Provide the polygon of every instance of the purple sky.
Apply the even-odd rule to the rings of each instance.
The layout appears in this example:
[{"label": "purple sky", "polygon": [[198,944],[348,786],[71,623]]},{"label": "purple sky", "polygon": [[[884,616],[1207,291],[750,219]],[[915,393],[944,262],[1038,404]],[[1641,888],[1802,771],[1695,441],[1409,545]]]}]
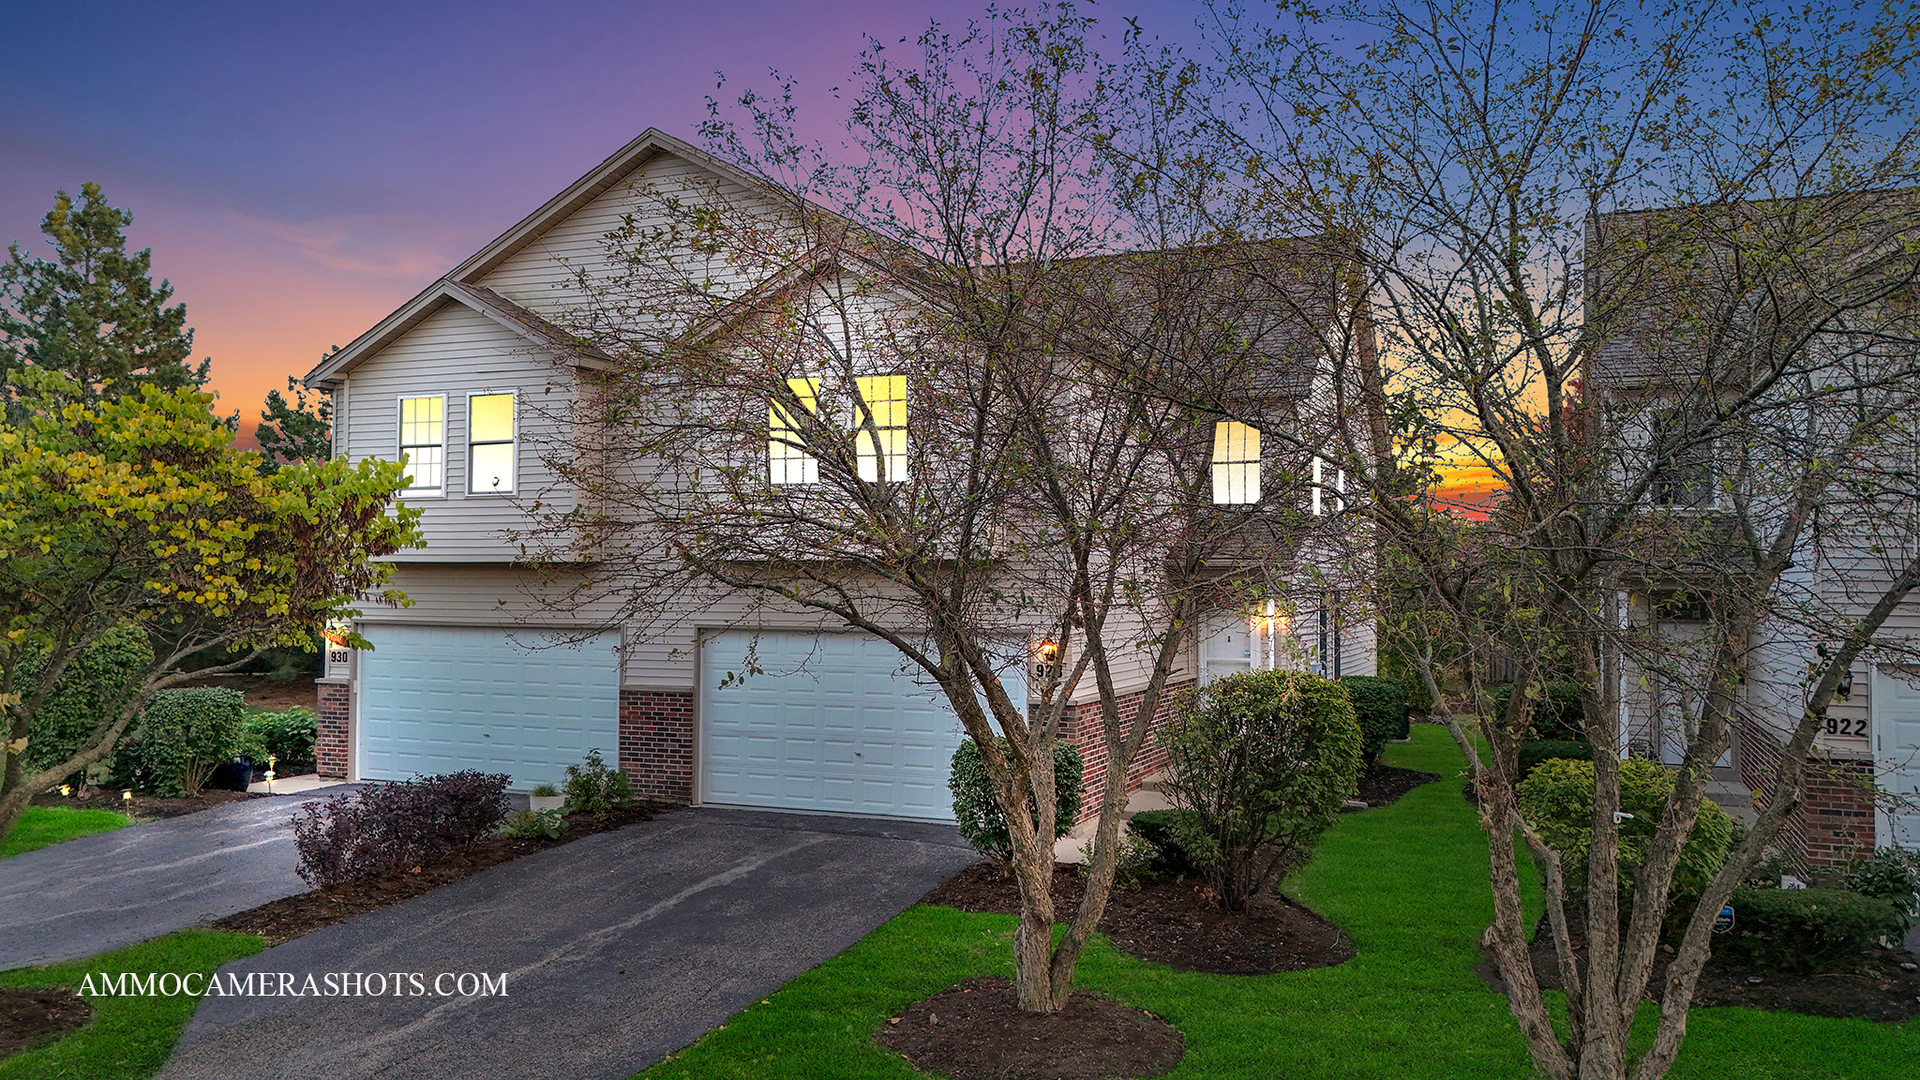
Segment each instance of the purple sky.
[{"label": "purple sky", "polygon": [[[9,62],[0,66],[0,239],[48,255],[38,226],[58,190],[97,181],[112,204],[132,210],[131,248],[152,247],[156,274],[171,279],[196,331],[196,355],[210,357],[222,413],[238,408],[250,429],[266,392],[307,371],[330,344],[344,344],[650,125],[691,140],[721,70],[730,90],[767,83],[770,66],[799,79],[805,125],[828,141],[844,107],[828,91],[844,84],[867,32],[888,42],[920,32],[931,18],[961,22],[982,6],[953,0],[847,0],[832,4],[741,2],[406,3],[304,5],[104,2],[13,4],[0,21]],[[1197,6],[1177,0],[1119,0],[1095,10],[1113,28],[1130,15],[1162,39],[1188,40]]]}]

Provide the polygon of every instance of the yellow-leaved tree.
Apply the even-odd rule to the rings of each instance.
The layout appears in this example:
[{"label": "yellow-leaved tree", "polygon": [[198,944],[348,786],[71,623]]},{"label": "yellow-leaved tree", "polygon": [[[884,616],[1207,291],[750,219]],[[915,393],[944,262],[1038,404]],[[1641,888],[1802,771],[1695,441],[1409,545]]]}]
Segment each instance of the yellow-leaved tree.
[{"label": "yellow-leaved tree", "polygon": [[[152,388],[84,405],[57,386],[44,385],[0,431],[0,702],[4,702],[4,773],[0,777],[0,840],[7,835],[34,795],[105,759],[155,690],[235,667],[275,644],[306,645],[328,620],[348,616],[355,597],[404,603],[387,585],[391,569],[378,559],[419,542],[417,512],[395,505],[405,469],[382,461],[304,463],[262,476],[257,453],[235,448],[232,432],[213,415],[209,393]],[[76,656],[103,636],[129,626],[145,636],[153,652],[125,694],[61,760],[27,771],[25,760],[35,712],[57,692]],[[186,669],[190,656],[218,646],[238,651],[238,658],[214,668]],[[64,376],[38,371],[34,383],[58,383]]]}]

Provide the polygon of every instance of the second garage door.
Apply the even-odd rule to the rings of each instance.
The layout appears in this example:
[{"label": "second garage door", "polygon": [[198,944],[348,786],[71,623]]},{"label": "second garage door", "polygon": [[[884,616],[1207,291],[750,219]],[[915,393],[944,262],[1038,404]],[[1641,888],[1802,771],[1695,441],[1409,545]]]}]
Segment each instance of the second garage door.
[{"label": "second garage door", "polygon": [[[941,820],[953,819],[947,780],[951,756],[963,737],[958,718],[930,682],[923,686],[901,671],[902,657],[890,644],[862,634],[763,633],[726,632],[708,639],[701,652],[702,800],[709,803]],[[1025,701],[1024,673],[1017,666],[1004,678],[1016,702]],[[735,679],[751,646],[761,674]]]},{"label": "second garage door", "polygon": [[392,780],[467,769],[510,774],[515,790],[564,781],[565,766],[580,762],[589,749],[599,749],[610,766],[618,761],[618,633],[609,633],[577,647],[547,647],[538,632],[466,627],[366,625],[361,632],[376,648],[358,655],[358,775],[365,780]]}]

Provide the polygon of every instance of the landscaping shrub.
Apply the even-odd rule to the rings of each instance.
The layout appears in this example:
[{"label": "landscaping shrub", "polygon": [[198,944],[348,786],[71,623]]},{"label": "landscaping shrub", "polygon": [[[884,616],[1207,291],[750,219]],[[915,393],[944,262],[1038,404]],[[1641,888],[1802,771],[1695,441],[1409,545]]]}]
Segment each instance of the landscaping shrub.
[{"label": "landscaping shrub", "polygon": [[[60,764],[84,748],[100,719],[117,713],[137,687],[145,670],[153,661],[152,651],[144,634],[129,623],[113,629],[75,656],[62,673],[60,683],[34,714],[22,766],[23,774]],[[16,688],[30,694],[45,668],[46,654],[23,657],[15,673]]]},{"label": "landscaping shrub", "polygon": [[1401,682],[1396,679],[1373,676],[1348,676],[1338,680],[1348,693],[1362,736],[1362,752],[1365,761],[1370,764],[1378,759],[1387,742],[1408,737],[1409,726],[1407,699]]},{"label": "landscaping shrub", "polygon": [[565,790],[567,800],[565,807],[567,812],[603,816],[615,807],[631,802],[634,796],[630,780],[623,771],[606,765],[598,748],[589,750],[582,764],[567,766]]},{"label": "landscaping shrub", "polygon": [[1920,867],[1916,867],[1917,856],[1913,853],[1893,848],[1881,848],[1864,858],[1851,862],[1839,879],[1838,884],[1843,889],[1893,903],[1898,910],[1910,916],[1916,914],[1915,894],[1920,892]]},{"label": "landscaping shrub", "polygon": [[275,757],[281,773],[289,763],[309,763],[314,762],[317,738],[317,717],[313,710],[294,706],[278,712],[252,713],[244,718],[237,752],[252,759],[256,764],[264,765],[269,755]]},{"label": "landscaping shrub", "polygon": [[536,838],[557,839],[564,829],[564,812],[560,810],[534,811],[530,809],[519,809],[510,814],[496,830],[502,837],[531,839]]},{"label": "landscaping shrub", "polygon": [[1522,743],[1518,749],[1517,760],[1518,779],[1523,782],[1541,762],[1555,759],[1592,761],[1592,745],[1585,742],[1550,740],[1536,740]]},{"label": "landscaping shrub", "polygon": [[[1594,791],[1594,764],[1590,761],[1555,759],[1541,762],[1518,788],[1520,809],[1548,845],[1561,853],[1564,878],[1570,888],[1585,889]],[[1643,759],[1620,761],[1620,809],[1635,816],[1619,825],[1619,865],[1622,890],[1631,887],[1634,872],[1644,860],[1674,781],[1664,767]],[[1733,822],[1716,804],[1703,800],[1697,820],[1682,849],[1673,881],[1674,896],[1698,895],[1724,862],[1733,834]]]},{"label": "landscaping shrub", "polygon": [[243,695],[237,690],[221,688],[189,688],[159,691],[147,702],[136,738],[122,748],[123,765],[114,775],[136,789],[167,797],[195,796],[200,792],[216,767],[232,758],[240,744],[243,719]]},{"label": "landscaping shrub", "polygon": [[1195,815],[1175,809],[1142,811],[1133,815],[1127,824],[1131,833],[1151,846],[1156,856],[1152,870],[1158,874],[1179,878],[1197,875],[1199,871],[1182,840],[1186,836],[1201,837],[1205,835]]},{"label": "landscaping shrub", "polygon": [[1168,793],[1176,807],[1194,816],[1175,820],[1176,839],[1226,908],[1237,912],[1287,870],[1305,860],[1355,789],[1361,766],[1361,735],[1348,694],[1336,683],[1304,672],[1269,671],[1229,675],[1184,698],[1161,736],[1170,753]]},{"label": "landscaping shrub", "polygon": [[491,833],[507,815],[508,803],[505,793],[510,776],[467,770],[451,774],[418,777],[406,782],[371,786],[354,795],[336,795],[326,800],[307,803],[293,820],[300,876],[314,887],[325,887],[416,865],[438,854],[468,846]]},{"label": "landscaping shrub", "polygon": [[[1585,721],[1580,688],[1576,683],[1546,683],[1543,697],[1533,701],[1529,718],[1535,740],[1546,741],[1585,741]],[[1503,716],[1511,698],[1512,688],[1510,684],[1495,688],[1490,694],[1495,717]]]},{"label": "landscaping shrub", "polygon": [[1731,902],[1736,914],[1732,931],[1713,940],[1714,957],[1755,966],[1791,971],[1811,971],[1841,962],[1875,946],[1881,938],[1897,941],[1907,933],[1910,919],[1884,899],[1838,889],[1760,889],[1744,887],[1735,890]]},{"label": "landscaping shrub", "polygon": [[[1006,866],[1011,856],[1011,838],[975,741],[967,738],[955,752],[951,760],[949,784],[958,829],[962,837],[978,852]],[[1071,831],[1082,805],[1082,759],[1076,747],[1062,740],[1054,745],[1055,821],[1055,840]],[[998,738],[1002,751],[1006,750],[1006,740]]]}]

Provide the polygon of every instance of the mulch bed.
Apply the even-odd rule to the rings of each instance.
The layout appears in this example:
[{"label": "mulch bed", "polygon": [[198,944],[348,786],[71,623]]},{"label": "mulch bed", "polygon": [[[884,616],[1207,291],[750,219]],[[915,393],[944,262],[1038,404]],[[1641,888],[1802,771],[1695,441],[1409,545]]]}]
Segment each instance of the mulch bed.
[{"label": "mulch bed", "polygon": [[1392,803],[1419,786],[1439,780],[1440,775],[1381,764],[1376,762],[1362,773],[1355,798],[1368,804],[1370,810]]},{"label": "mulch bed", "polygon": [[[1900,966],[1915,959],[1901,950],[1873,950],[1836,969],[1807,974],[1740,967],[1709,960],[1698,981],[1692,1003],[1694,1007],[1739,1006],[1833,1018],[1855,1018],[1892,1023],[1903,1022],[1920,1015],[1920,970],[1907,971]],[[1544,989],[1562,989],[1558,962],[1544,915],[1530,949],[1536,978]],[[1580,965],[1584,968],[1584,912],[1569,902],[1569,929]],[[1664,973],[1670,954],[1663,947],[1650,975],[1647,999],[1659,1000],[1664,988]],[[1476,974],[1495,992],[1505,993],[1505,986],[1490,956],[1475,967]]]},{"label": "mulch bed", "polygon": [[68,991],[32,989],[0,989],[0,1059],[92,1022],[94,1009],[87,1001]]},{"label": "mulch bed", "polygon": [[127,814],[137,820],[179,817],[241,800],[269,797],[228,790],[206,789],[192,798],[164,798],[137,794],[130,800],[124,800],[118,789],[88,789],[85,796],[64,797],[57,793],[36,795],[30,805],[101,809]]},{"label": "mulch bed", "polygon": [[301,707],[317,711],[317,688],[313,676],[309,675],[286,681],[276,681],[267,676],[228,675],[211,677],[179,684],[183,687],[215,687],[242,690],[246,704],[276,712],[293,707]]},{"label": "mulch bed", "polygon": [[1039,1014],[1020,1010],[1010,980],[976,977],[914,1005],[880,1028],[875,1043],[905,1055],[917,1068],[963,1080],[1105,1080],[1159,1076],[1176,1066],[1185,1053],[1181,1032],[1156,1015],[1077,991],[1058,1014]]},{"label": "mulch bed", "polygon": [[[1180,970],[1218,974],[1257,975],[1338,965],[1355,956],[1354,950],[1340,930],[1310,910],[1279,896],[1254,904],[1244,916],[1229,913],[1214,905],[1200,883],[1152,880],[1136,890],[1112,889],[1099,928],[1121,951]],[[974,912],[1019,914],[1017,883],[990,860],[982,860],[950,876],[920,901]],[[1052,886],[1056,918],[1070,921],[1084,894],[1084,882],[1075,866],[1056,866]]]},{"label": "mulch bed", "polygon": [[271,946],[337,923],[423,894],[486,869],[593,834],[647,820],[668,807],[642,803],[615,810],[602,817],[575,814],[566,818],[562,835],[556,839],[490,837],[463,851],[455,851],[412,868],[374,878],[350,882],[285,898],[225,917],[211,924],[213,929],[260,935]]}]

